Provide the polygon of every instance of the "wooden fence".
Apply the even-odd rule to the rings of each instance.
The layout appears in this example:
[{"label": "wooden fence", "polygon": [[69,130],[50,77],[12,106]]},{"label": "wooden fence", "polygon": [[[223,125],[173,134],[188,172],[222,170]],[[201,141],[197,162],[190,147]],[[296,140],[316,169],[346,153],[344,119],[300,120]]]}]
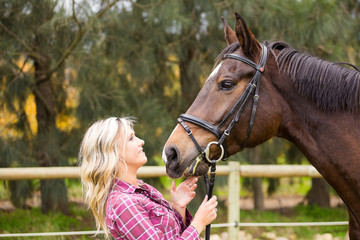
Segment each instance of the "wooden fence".
[{"label": "wooden fence", "polygon": [[[229,202],[228,209],[228,225],[229,239],[238,239],[238,234],[239,228],[235,227],[240,221],[240,177],[265,177],[269,178],[290,177],[310,177],[317,178],[321,176],[313,166],[307,165],[241,165],[237,162],[229,160],[228,165],[217,165],[216,175],[228,175],[228,188],[232,190],[228,192],[228,198]],[[44,168],[38,167],[33,167],[31,168],[0,168],[0,180],[19,180],[42,179],[53,179],[76,178],[80,178],[80,167],[48,167]],[[139,169],[138,174],[138,178],[149,177],[155,177],[166,176],[165,166],[145,166]],[[229,209],[238,209],[238,211],[232,211]]]},{"label": "wooden fence", "polygon": [[[217,165],[216,175],[226,175],[237,174],[241,177],[266,177],[270,178],[289,177],[322,177],[313,166],[307,165],[241,165],[237,162],[230,160],[228,165]],[[29,167],[27,168],[0,168],[0,180],[19,180],[42,179],[49,179],[80,178],[80,167]],[[166,176],[165,166],[144,166],[138,170],[138,177],[150,177],[148,178]]]}]

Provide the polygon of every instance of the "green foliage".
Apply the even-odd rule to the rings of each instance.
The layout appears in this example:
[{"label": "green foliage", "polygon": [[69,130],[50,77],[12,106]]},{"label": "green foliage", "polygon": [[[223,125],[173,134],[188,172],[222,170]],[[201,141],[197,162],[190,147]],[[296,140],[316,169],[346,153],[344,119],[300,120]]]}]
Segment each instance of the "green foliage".
[{"label": "green foliage", "polygon": [[[277,211],[258,211],[254,210],[248,211],[241,211],[240,217],[242,222],[315,222],[348,221],[348,216],[346,208],[322,208],[315,206],[304,206],[300,205],[292,209],[285,209]],[[335,237],[339,237],[343,238],[345,236],[347,229],[347,225],[341,225],[337,226],[332,226],[292,227],[254,227],[252,228],[248,227],[243,229],[262,239],[260,235],[264,232],[275,232],[279,236],[283,236],[287,237],[292,236],[293,239],[302,240],[313,239],[316,234],[330,233]]]},{"label": "green foliage", "polygon": [[[41,213],[41,208],[23,209],[18,209],[13,212],[4,212],[0,213],[0,233],[28,233],[51,232],[74,231],[87,231],[95,229],[95,224],[91,214],[86,209],[75,204],[71,204],[70,209],[71,215],[68,216],[58,212],[50,213],[45,215]],[[47,237],[45,238],[53,240],[58,239],[73,239],[73,237],[59,236],[57,237]],[[29,237],[26,239],[43,239],[43,237]],[[77,239],[88,239],[88,236],[78,237]],[[24,239],[22,238],[10,238],[13,239]]]}]

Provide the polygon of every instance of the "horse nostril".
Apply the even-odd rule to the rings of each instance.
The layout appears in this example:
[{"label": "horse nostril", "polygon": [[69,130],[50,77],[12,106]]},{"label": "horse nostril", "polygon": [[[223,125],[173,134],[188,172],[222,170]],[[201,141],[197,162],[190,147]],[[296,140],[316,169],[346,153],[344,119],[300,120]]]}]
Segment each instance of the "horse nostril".
[{"label": "horse nostril", "polygon": [[179,160],[179,157],[178,150],[176,146],[172,146],[168,147],[165,151],[165,154],[168,161],[168,164],[171,165],[177,164]]}]

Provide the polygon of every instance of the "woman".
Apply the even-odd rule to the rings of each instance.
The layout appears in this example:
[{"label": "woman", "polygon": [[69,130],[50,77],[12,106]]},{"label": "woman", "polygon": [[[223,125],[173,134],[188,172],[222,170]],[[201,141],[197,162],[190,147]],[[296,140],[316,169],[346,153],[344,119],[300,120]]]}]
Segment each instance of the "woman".
[{"label": "woman", "polygon": [[95,218],[98,232],[102,228],[105,232],[105,236],[108,240],[110,234],[116,239],[200,239],[199,235],[206,225],[211,223],[216,217],[217,198],[213,196],[209,201],[206,196],[193,219],[185,207],[194,198],[197,178],[190,178],[186,180],[177,187],[173,180],[171,190],[171,203],[165,200],[160,192],[151,186],[138,179],[136,175],[138,169],[148,161],[143,149],[144,141],[135,136],[132,119],[112,117],[95,122],[86,132],[80,147],[79,160],[81,167],[81,179],[84,187],[85,199]]}]

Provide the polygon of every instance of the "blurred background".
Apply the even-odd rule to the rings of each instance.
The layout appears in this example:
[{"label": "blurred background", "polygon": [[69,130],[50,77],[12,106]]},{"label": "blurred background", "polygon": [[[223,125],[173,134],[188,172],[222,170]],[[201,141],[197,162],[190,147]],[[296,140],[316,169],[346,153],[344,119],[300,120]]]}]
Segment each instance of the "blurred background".
[{"label": "blurred background", "polygon": [[[138,120],[135,130],[138,136],[145,140],[144,148],[148,158],[148,166],[156,165],[163,166],[161,158],[162,147],[176,124],[177,117],[189,107],[213,68],[217,56],[226,45],[221,18],[225,17],[233,29],[235,24],[235,11],[242,15],[250,29],[260,42],[282,40],[296,48],[329,61],[346,62],[360,66],[360,0],[354,0],[149,0],[75,0],[0,0],[0,168],[18,167],[77,166],[77,156],[80,142],[86,129],[97,119],[112,116],[135,116]],[[81,203],[81,188],[79,180],[57,180],[1,181],[0,192],[0,232],[55,231],[67,229],[94,229],[94,224],[89,213]],[[331,199],[338,195],[320,178],[254,179],[246,178],[241,181],[241,197],[248,200],[249,208],[266,213],[268,199],[293,196],[297,197],[294,206],[305,206],[298,211],[307,212],[310,205],[312,210],[305,214],[329,216],[328,210],[316,211],[316,207],[330,209],[335,207]],[[302,154],[289,142],[279,139],[273,139],[254,149],[248,149],[229,158],[242,164],[309,164]],[[145,180],[168,196],[171,180],[166,177]],[[227,177],[218,177],[215,188],[216,194],[225,199],[221,203],[226,211]],[[204,188],[200,183],[197,197],[190,208],[194,212],[205,193]],[[338,215],[347,220],[346,210],[342,206]],[[33,228],[35,225],[50,226],[46,229]],[[20,227],[25,218],[31,222]],[[338,232],[344,235],[346,228],[342,227]],[[284,211],[277,211],[277,217],[284,215]],[[65,220],[49,220],[46,216]],[[295,215],[294,209],[288,216]]]}]

